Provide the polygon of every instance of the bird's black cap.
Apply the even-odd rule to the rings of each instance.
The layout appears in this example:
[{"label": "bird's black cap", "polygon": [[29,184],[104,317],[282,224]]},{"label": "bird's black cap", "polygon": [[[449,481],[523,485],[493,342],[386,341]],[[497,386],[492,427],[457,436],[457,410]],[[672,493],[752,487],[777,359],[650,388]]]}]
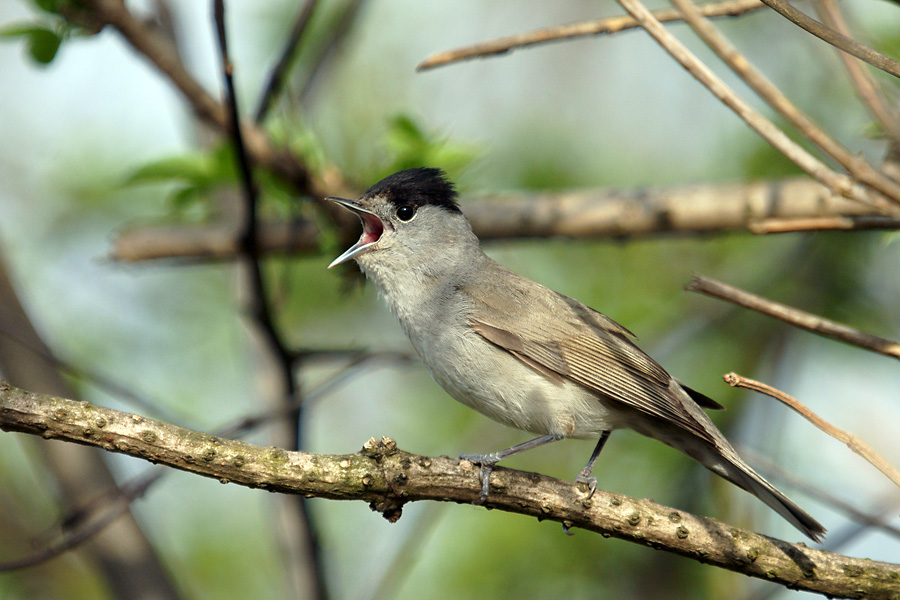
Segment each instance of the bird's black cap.
[{"label": "bird's black cap", "polygon": [[380,196],[397,206],[408,205],[416,208],[426,205],[433,205],[441,207],[452,213],[462,213],[456,201],[457,193],[452,182],[448,180],[442,169],[421,167],[401,171],[393,174],[383,179],[372,186],[364,193],[362,197],[371,197]]}]

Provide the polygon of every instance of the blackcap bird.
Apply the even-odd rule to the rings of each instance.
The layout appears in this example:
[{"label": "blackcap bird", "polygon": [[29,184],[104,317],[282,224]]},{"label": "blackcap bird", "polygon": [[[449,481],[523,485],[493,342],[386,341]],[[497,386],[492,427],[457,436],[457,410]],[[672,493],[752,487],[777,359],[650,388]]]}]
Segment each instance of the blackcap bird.
[{"label": "blackcap bird", "polygon": [[330,199],[359,216],[364,230],[358,242],[332,262],[329,268],[354,258],[369,280],[373,281],[436,382],[455,399],[499,422],[540,436],[496,453],[459,456],[481,466],[481,503],[488,496],[490,471],[495,463],[515,453],[564,438],[599,438],[591,458],[575,480],[594,491],[597,479],[591,476],[593,465],[611,431],[624,427],[674,447],[722,477],[759,498],[813,540],[820,540],[826,529],[747,465],[700,407],[721,408],[716,402],[678,382],[632,342],[633,334],[613,320],[579,302],[514,273],[487,257],[457,203],[455,189],[438,168],[416,168],[395,173],[372,186],[358,200]]}]

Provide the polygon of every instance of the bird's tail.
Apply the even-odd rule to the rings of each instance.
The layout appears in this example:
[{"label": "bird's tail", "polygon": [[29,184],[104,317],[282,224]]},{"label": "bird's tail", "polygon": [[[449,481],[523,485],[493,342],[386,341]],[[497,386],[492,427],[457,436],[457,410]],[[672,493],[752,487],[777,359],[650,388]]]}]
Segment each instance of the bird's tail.
[{"label": "bird's tail", "polygon": [[813,540],[817,542],[821,541],[826,531],[822,525],[756,472],[732,451],[732,456],[720,455],[721,460],[714,461],[713,464],[703,463],[711,470],[752,494],[770,507]]}]

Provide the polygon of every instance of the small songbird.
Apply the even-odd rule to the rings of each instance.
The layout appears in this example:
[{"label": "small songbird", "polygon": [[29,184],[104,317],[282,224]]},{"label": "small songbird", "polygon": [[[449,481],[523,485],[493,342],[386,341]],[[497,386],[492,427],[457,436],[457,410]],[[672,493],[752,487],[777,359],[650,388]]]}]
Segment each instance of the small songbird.
[{"label": "small songbird", "polygon": [[540,437],[493,453],[459,456],[481,466],[481,503],[488,497],[490,471],[496,462],[524,450],[565,438],[600,438],[591,456],[576,480],[594,492],[597,480],[590,475],[595,461],[611,431],[625,427],[674,447],[722,477],[759,498],[813,540],[819,541],[825,533],[824,527],[753,470],[738,454],[701,408],[722,408],[716,402],[676,381],[632,342],[633,334],[608,317],[580,303],[510,271],[487,256],[456,202],[457,193],[442,171],[432,168],[416,168],[395,173],[372,186],[357,200],[329,198],[359,216],[364,230],[358,242],[331,263],[330,268],[353,258],[378,289],[436,382],[453,398],[495,420]]}]

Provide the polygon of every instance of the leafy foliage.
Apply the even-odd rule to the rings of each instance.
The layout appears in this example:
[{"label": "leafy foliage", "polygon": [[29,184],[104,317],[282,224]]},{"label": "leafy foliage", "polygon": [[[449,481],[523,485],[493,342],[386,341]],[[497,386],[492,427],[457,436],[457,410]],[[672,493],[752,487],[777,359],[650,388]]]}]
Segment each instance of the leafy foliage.
[{"label": "leafy foliage", "polygon": [[34,7],[43,14],[30,23],[15,24],[0,28],[0,38],[13,39],[20,39],[25,41],[28,54],[33,61],[39,65],[48,65],[55,59],[63,42],[74,35],[81,35],[93,33],[90,29],[75,23],[67,17],[67,10],[77,10],[77,0],[33,0]]},{"label": "leafy foliage", "polygon": [[384,142],[389,155],[389,162],[378,174],[382,177],[401,170],[428,165],[444,169],[453,178],[473,162],[477,156],[477,150],[470,144],[452,141],[446,136],[426,132],[410,115],[398,114],[390,119]]},{"label": "leafy foliage", "polygon": [[43,26],[22,24],[5,27],[0,30],[0,37],[10,39],[24,39],[26,43],[29,56],[37,63],[43,65],[49,64],[56,56],[63,40],[63,35]]}]

